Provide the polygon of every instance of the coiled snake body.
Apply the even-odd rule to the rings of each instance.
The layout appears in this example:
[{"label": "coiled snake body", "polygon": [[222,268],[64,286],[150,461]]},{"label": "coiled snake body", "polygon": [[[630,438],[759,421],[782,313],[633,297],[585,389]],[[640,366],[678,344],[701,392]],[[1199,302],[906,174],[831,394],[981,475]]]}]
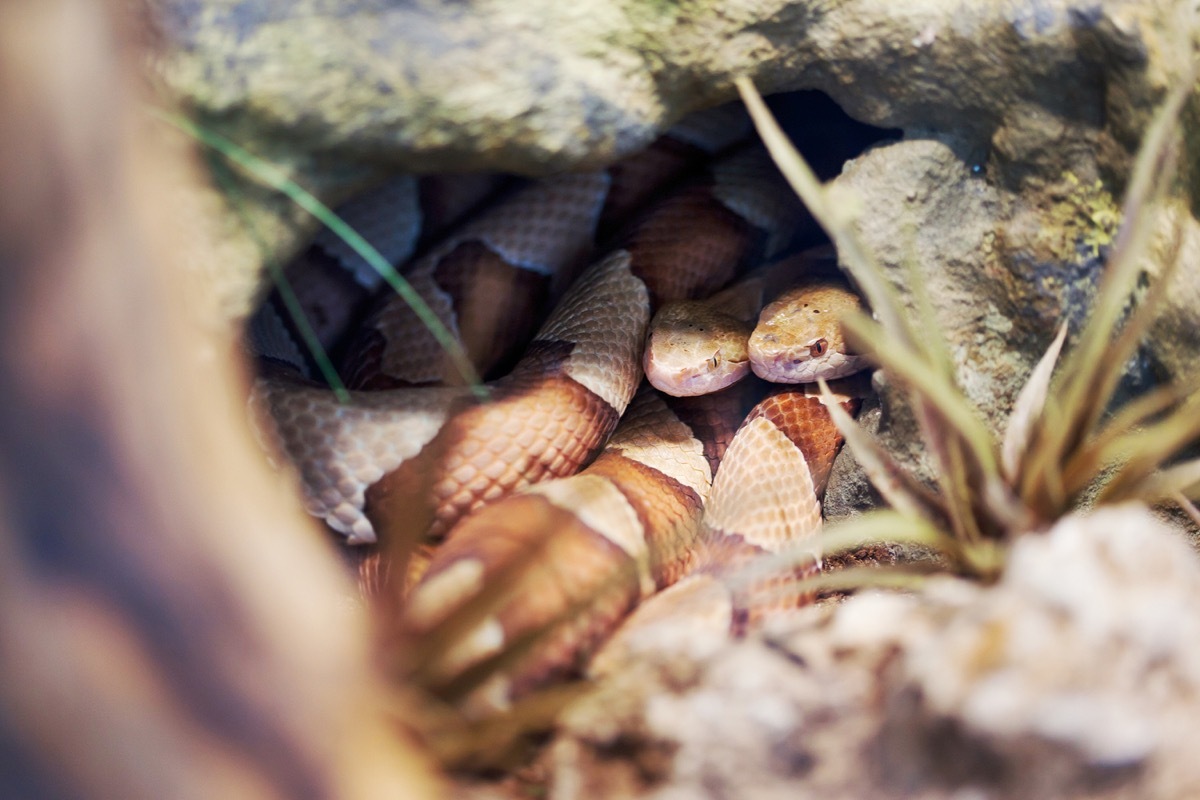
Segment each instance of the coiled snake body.
[{"label": "coiled snake body", "polygon": [[[421,328],[407,337],[419,346],[401,354],[399,329],[387,307],[374,313],[350,372],[363,387],[380,375],[391,388],[353,392],[349,404],[287,372],[271,372],[257,381],[254,401],[272,417],[277,444],[298,465],[309,509],[353,543],[419,539],[428,546],[403,572],[412,589],[391,624],[404,635],[426,632],[519,559],[530,559],[508,597],[447,657],[446,669],[462,669],[550,622],[562,622],[490,691],[497,703],[576,664],[641,600],[689,575],[684,585],[721,578],[756,553],[770,552],[819,525],[821,492],[839,441],[819,398],[795,389],[779,390],[758,405],[733,436],[753,388],[744,383],[704,397],[668,399],[646,386],[637,396],[647,331],[653,312],[669,302],[709,297],[747,266],[786,247],[803,211],[760,147],[738,146],[663,196],[632,223],[622,225],[619,205],[652,193],[647,189],[614,191],[614,173],[568,176],[519,190],[442,241],[409,269],[407,275],[458,333],[483,371],[517,346],[499,333],[511,329],[501,314],[457,315],[456,306],[486,309],[496,304],[489,295],[461,296],[505,269],[519,268],[536,277],[522,280],[526,291],[558,303],[510,372],[489,384],[491,399],[481,403],[461,387],[425,384],[447,378],[445,362]],[[759,588],[729,594],[730,626],[742,629],[771,605],[754,599]],[[601,225],[622,231],[604,255],[562,290]],[[373,583],[387,582],[386,548],[371,564]],[[836,327],[820,338],[823,357],[837,338]],[[634,184],[628,164],[618,185]],[[452,268],[473,277],[448,280]]]}]

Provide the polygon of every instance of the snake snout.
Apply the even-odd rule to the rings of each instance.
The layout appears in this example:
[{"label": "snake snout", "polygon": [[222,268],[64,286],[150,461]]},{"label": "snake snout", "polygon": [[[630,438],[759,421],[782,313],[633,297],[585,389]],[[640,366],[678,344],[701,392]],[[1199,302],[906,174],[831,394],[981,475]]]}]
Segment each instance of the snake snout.
[{"label": "snake snout", "polygon": [[777,383],[811,383],[820,379],[833,380],[850,375],[867,367],[867,360],[862,356],[831,349],[827,340],[819,339],[805,345],[793,348],[779,348],[751,347],[751,368],[756,375],[765,380]]},{"label": "snake snout", "polygon": [[797,383],[813,381],[813,358],[807,352],[771,351],[760,350],[751,354],[751,368],[756,375],[765,380],[778,383]]}]

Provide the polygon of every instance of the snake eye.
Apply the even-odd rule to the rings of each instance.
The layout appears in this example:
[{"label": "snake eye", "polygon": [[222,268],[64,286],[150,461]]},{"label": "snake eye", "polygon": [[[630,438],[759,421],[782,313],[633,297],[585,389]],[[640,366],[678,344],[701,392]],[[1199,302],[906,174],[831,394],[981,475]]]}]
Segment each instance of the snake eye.
[{"label": "snake eye", "polygon": [[816,358],[823,356],[826,353],[828,346],[827,340],[823,338],[812,343],[809,347],[811,357]]},{"label": "snake eye", "polygon": [[715,353],[708,361],[711,369],[717,369],[720,364],[720,357],[719,353]]}]

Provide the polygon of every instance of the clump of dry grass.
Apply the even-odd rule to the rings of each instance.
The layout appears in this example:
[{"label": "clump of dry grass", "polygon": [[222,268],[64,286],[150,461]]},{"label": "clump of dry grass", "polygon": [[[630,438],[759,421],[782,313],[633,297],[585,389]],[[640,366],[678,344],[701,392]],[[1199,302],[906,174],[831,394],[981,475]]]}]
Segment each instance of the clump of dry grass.
[{"label": "clump of dry grass", "polygon": [[[849,446],[891,509],[867,514],[822,534],[825,553],[879,540],[912,542],[937,550],[955,573],[991,581],[1002,571],[1007,544],[1016,536],[1041,530],[1082,505],[1090,492],[1096,503],[1177,501],[1196,514],[1186,495],[1200,488],[1200,459],[1166,467],[1200,437],[1200,396],[1194,385],[1161,387],[1111,413],[1107,412],[1124,369],[1152,321],[1180,258],[1180,233],[1177,229],[1162,271],[1139,304],[1125,315],[1150,243],[1155,218],[1173,181],[1181,147],[1178,118],[1195,80],[1189,74],[1170,92],[1149,128],[1130,177],[1121,224],[1092,313],[1060,364],[1058,359],[1068,333],[1064,324],[1018,396],[1002,440],[997,442],[955,382],[953,365],[919,280],[910,279],[917,319],[907,317],[896,291],[856,231],[854,202],[821,184],[775,122],[748,78],[737,85],[776,163],[838,247],[839,254],[874,310],[876,319],[860,314],[843,321],[852,340],[905,389],[937,475],[936,491],[921,483],[833,403],[829,404]],[[813,580],[819,588],[888,584],[913,585],[920,577],[900,570],[861,568]]]}]

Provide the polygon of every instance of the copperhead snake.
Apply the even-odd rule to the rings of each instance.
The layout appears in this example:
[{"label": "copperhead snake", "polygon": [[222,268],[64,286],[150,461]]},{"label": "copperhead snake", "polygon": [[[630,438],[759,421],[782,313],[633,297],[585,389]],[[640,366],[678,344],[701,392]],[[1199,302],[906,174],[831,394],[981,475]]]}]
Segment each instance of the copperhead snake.
[{"label": "copperhead snake", "polygon": [[[401,336],[407,312],[386,300],[372,312],[345,371],[358,389],[346,405],[289,370],[268,369],[255,383],[254,402],[273,422],[263,434],[299,468],[309,510],[354,544],[417,537],[428,545],[412,563],[398,566],[377,558],[366,573],[376,584],[398,568],[411,591],[393,623],[403,635],[420,635],[533,547],[539,554],[506,601],[450,654],[447,669],[462,669],[550,621],[565,621],[490,693],[496,703],[577,665],[641,600],[672,584],[689,587],[719,579],[756,554],[771,551],[820,525],[820,496],[840,440],[819,399],[803,388],[775,390],[739,425],[754,389],[747,383],[698,397],[668,398],[641,383],[644,347],[653,312],[672,302],[710,297],[749,266],[785,249],[805,213],[759,146],[731,144],[740,134],[706,147],[670,141],[606,172],[564,176],[521,187],[441,240],[407,268],[407,277],[461,338],[481,372],[507,362],[528,335],[494,310],[493,289],[514,266],[522,269],[522,296],[555,304],[553,311],[507,373],[489,382],[491,400],[481,404],[449,380],[445,358],[420,327]],[[841,290],[823,283],[789,313],[812,318],[823,311],[832,324],[815,336],[804,332],[805,356],[761,355],[753,369],[760,374],[806,362],[799,379],[813,380],[812,363],[836,361],[832,379],[862,366],[845,355],[829,301],[844,302]],[[767,607],[743,591],[729,596],[730,627],[742,630]],[[774,278],[761,273],[736,291],[759,298],[734,304],[749,310],[770,294]],[[632,215],[661,181],[675,185],[639,215]],[[754,334],[761,346],[782,337],[767,325]],[[599,232],[609,243],[582,272]],[[781,275],[796,271],[796,260],[774,269]]]}]

